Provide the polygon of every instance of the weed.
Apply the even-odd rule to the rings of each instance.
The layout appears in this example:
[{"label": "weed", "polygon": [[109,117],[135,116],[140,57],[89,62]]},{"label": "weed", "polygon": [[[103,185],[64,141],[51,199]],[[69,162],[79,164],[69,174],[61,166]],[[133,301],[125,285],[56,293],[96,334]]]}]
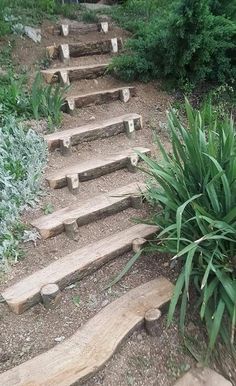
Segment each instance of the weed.
[{"label": "weed", "polygon": [[46,203],[42,209],[44,214],[47,215],[53,213],[54,209],[54,206],[50,203],[47,204]]},{"label": "weed", "polygon": [[82,12],[82,20],[86,23],[96,23],[98,22],[98,18],[96,12],[89,10],[85,10],[87,11]]}]

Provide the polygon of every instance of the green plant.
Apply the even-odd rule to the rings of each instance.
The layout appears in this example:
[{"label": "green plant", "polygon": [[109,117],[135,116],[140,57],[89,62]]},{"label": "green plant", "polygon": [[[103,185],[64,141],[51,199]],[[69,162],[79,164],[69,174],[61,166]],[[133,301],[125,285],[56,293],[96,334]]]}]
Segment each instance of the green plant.
[{"label": "green plant", "polygon": [[44,214],[47,215],[53,213],[54,209],[54,206],[50,203],[47,204],[46,203],[42,209]]},{"label": "green plant", "polygon": [[98,22],[98,18],[96,13],[95,11],[87,10],[83,12],[82,13],[82,20],[87,23],[96,23]]},{"label": "green plant", "polygon": [[[149,222],[158,226],[161,230],[147,250],[173,253],[172,261],[180,261],[182,267],[176,284],[169,311],[168,321],[171,322],[177,303],[181,300],[180,313],[180,325],[183,330],[188,306],[195,296],[201,319],[205,322],[209,337],[209,354],[215,345],[218,335],[228,344],[234,345],[234,334],[236,323],[236,246],[235,242],[236,220],[236,138],[234,125],[232,119],[218,120],[210,105],[206,105],[202,112],[195,111],[186,100],[187,127],[182,123],[172,110],[168,116],[171,133],[172,152],[170,156],[158,141],[159,147],[163,158],[161,163],[140,154],[146,163],[147,167],[146,171],[150,177],[146,196],[153,208],[153,215]],[[194,297],[190,296],[193,289]]]}]

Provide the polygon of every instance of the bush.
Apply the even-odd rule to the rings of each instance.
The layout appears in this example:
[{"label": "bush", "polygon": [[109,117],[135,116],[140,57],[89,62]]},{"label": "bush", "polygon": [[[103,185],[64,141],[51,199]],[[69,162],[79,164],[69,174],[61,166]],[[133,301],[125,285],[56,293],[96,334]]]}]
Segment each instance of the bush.
[{"label": "bush", "polygon": [[46,163],[46,145],[43,140],[32,130],[25,130],[23,126],[16,122],[15,118],[9,117],[5,119],[5,124],[0,126],[0,226],[0,268],[5,269],[9,262],[18,260],[20,253],[19,244],[23,236],[23,232],[24,228],[20,225],[20,212],[29,205],[33,205],[37,194],[39,194],[42,171]]},{"label": "bush", "polygon": [[163,17],[159,15],[151,18],[148,23],[140,22],[135,35],[128,43],[127,48],[129,52],[122,57],[115,58],[112,65],[112,68],[118,76],[126,80],[137,79],[146,80],[154,78],[166,79],[171,81],[182,87],[187,83],[194,85],[206,80],[222,83],[226,82],[230,83],[236,74],[236,23],[222,16],[217,16],[212,13],[207,0],[180,0],[169,14],[165,13]]},{"label": "bush", "polygon": [[180,299],[180,325],[183,330],[188,305],[193,312],[193,302],[194,298],[201,318],[205,323],[209,337],[209,354],[213,348],[219,335],[229,345],[234,345],[234,333],[236,325],[236,211],[236,139],[235,128],[232,120],[228,118],[223,121],[217,119],[217,114],[212,110],[210,105],[206,105],[202,112],[194,111],[186,101],[187,124],[183,124],[172,110],[169,115],[169,125],[171,132],[172,153],[168,155],[159,142],[159,149],[162,155],[162,162],[152,159],[140,154],[146,163],[146,171],[150,179],[147,186],[148,190],[146,196],[152,207],[153,216],[147,222],[158,226],[160,231],[147,250],[154,252],[167,252],[172,254],[172,260],[180,262],[181,270],[176,284],[169,311],[168,320],[171,322],[177,304]]}]

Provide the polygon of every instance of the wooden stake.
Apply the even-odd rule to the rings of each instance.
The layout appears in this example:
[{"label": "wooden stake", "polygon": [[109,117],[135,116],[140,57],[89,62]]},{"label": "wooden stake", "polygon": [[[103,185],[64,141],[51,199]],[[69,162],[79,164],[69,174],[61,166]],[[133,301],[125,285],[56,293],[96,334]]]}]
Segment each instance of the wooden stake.
[{"label": "wooden stake", "polygon": [[71,154],[71,138],[70,137],[66,138],[60,139],[60,150],[62,155],[65,156],[70,156]]},{"label": "wooden stake", "polygon": [[66,85],[70,85],[70,82],[68,72],[67,70],[60,70],[59,73],[59,80],[61,84],[65,86]]},{"label": "wooden stake", "polygon": [[101,22],[100,25],[100,31],[104,33],[107,33],[108,31],[109,25],[108,27],[108,22]]},{"label": "wooden stake", "polygon": [[63,222],[65,232],[68,237],[68,238],[72,239],[76,239],[76,238],[78,234],[78,226],[77,222],[75,218],[71,218],[64,221]]},{"label": "wooden stake", "polygon": [[135,139],[135,135],[134,120],[132,119],[128,119],[124,121],[124,125],[126,134],[129,139]]},{"label": "wooden stake", "polygon": [[53,308],[57,305],[60,299],[60,290],[58,285],[56,284],[48,284],[42,287],[40,292],[44,306],[48,309]]},{"label": "wooden stake", "polygon": [[139,156],[136,154],[134,154],[130,156],[129,155],[127,163],[127,167],[129,171],[130,172],[135,173],[137,170],[137,165],[139,160]]},{"label": "wooden stake", "polygon": [[158,321],[161,316],[162,315],[160,310],[156,308],[148,310],[145,314],[145,319],[144,317],[145,322],[145,326],[147,333],[151,336],[158,336],[160,333],[160,327]]},{"label": "wooden stake", "polygon": [[130,97],[130,92],[129,88],[123,88],[120,92],[120,100],[125,103],[127,103],[129,101]]},{"label": "wooden stake", "polygon": [[78,174],[71,174],[66,176],[67,180],[68,189],[69,189],[71,193],[75,195],[78,194],[79,190],[79,178]]},{"label": "wooden stake", "polygon": [[146,243],[146,239],[144,238],[138,238],[134,240],[133,239],[132,248],[135,253],[140,251],[145,244]]},{"label": "wooden stake", "polygon": [[69,25],[63,24],[62,23],[60,30],[61,30],[61,34],[63,37],[67,37],[69,34]]},{"label": "wooden stake", "polygon": [[71,114],[72,115],[73,115],[75,108],[75,100],[73,99],[68,98],[66,101],[67,105],[66,107],[67,113]]},{"label": "wooden stake", "polygon": [[111,41],[112,51],[113,53],[117,53],[118,51],[118,42],[117,38],[112,38]]},{"label": "wooden stake", "polygon": [[135,196],[131,197],[131,203],[133,208],[136,209],[141,209],[142,207],[143,202],[141,194],[140,196]]},{"label": "wooden stake", "polygon": [[69,45],[67,44],[61,44],[59,47],[59,56],[61,60],[64,64],[69,65],[70,58]]}]

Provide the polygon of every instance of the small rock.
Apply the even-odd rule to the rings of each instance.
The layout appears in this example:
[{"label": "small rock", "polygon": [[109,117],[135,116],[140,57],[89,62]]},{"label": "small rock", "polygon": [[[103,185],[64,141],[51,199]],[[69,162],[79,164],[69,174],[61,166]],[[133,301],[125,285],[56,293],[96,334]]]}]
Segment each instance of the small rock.
[{"label": "small rock", "polygon": [[142,339],[143,341],[143,338],[141,334],[138,334],[137,336],[137,340],[141,341]]},{"label": "small rock", "polygon": [[89,119],[89,121],[95,120],[95,116],[91,116]]},{"label": "small rock", "polygon": [[76,287],[76,284],[73,284],[69,285],[66,287],[64,288],[67,289],[72,289]]},{"label": "small rock", "polygon": [[165,267],[169,267],[169,263],[167,262],[162,265]]},{"label": "small rock", "polygon": [[104,307],[108,305],[109,304],[109,300],[107,299],[106,299],[102,302],[101,306]]},{"label": "small rock", "polygon": [[59,343],[65,340],[65,336],[61,336],[54,339],[54,340]]},{"label": "small rock", "polygon": [[41,41],[41,29],[34,28],[29,26],[25,26],[24,28],[24,32],[27,37],[28,37],[36,43],[40,43]]}]

